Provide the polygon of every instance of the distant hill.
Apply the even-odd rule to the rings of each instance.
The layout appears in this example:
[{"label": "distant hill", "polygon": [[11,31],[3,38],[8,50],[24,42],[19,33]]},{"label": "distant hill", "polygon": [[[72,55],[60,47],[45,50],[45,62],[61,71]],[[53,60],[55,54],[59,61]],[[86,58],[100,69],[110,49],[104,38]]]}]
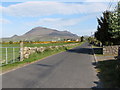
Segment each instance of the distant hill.
[{"label": "distant hill", "polygon": [[15,35],[9,38],[3,38],[3,41],[16,41],[25,40],[38,41],[38,40],[41,41],[49,41],[54,40],[65,39],[69,38],[73,39],[77,39],[79,37],[77,35],[67,31],[60,31],[56,30],[43,27],[37,27],[35,28],[34,28],[26,33],[20,36]]}]

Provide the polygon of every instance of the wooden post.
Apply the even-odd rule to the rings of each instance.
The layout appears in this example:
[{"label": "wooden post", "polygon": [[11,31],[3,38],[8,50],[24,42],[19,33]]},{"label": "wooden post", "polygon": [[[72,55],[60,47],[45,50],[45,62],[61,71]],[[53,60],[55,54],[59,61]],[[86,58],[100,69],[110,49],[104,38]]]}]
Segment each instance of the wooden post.
[{"label": "wooden post", "polygon": [[23,59],[23,42],[21,42],[20,45],[20,61],[23,61],[24,57]]}]

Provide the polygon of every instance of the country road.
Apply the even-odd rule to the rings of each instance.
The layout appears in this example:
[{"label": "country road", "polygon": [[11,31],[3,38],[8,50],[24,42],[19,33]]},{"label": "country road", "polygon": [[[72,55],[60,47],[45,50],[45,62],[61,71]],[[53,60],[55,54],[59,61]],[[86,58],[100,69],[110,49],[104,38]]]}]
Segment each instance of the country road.
[{"label": "country road", "polygon": [[49,57],[37,62],[26,66],[15,70],[2,75],[2,87],[5,88],[90,88],[95,87],[96,84],[94,83],[98,80],[97,78],[95,70],[92,64],[92,63],[94,60],[90,46],[88,43],[85,43],[75,48]]}]

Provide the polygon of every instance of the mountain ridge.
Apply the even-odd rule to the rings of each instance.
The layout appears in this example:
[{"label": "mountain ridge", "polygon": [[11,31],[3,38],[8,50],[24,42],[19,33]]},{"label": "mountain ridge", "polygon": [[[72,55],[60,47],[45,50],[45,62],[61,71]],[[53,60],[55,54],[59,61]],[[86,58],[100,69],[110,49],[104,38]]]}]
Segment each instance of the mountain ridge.
[{"label": "mountain ridge", "polygon": [[21,36],[15,35],[9,38],[3,38],[3,41],[18,41],[22,40],[35,41],[48,41],[62,39],[69,39],[67,38],[73,39],[77,39],[78,37],[79,36],[68,31],[59,31],[55,29],[52,29],[44,27],[36,27],[34,28],[22,35]]}]

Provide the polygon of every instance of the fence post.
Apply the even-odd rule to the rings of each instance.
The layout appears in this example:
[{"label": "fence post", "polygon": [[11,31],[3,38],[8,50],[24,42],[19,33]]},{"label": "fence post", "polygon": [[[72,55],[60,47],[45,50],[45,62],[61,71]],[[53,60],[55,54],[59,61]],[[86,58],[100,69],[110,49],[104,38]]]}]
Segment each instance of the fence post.
[{"label": "fence post", "polygon": [[23,61],[24,57],[23,59],[23,42],[24,41],[20,42],[20,61]]},{"label": "fence post", "polygon": [[6,64],[8,64],[8,48],[6,46]]},{"label": "fence post", "polygon": [[15,62],[15,48],[13,46],[13,62]]}]

